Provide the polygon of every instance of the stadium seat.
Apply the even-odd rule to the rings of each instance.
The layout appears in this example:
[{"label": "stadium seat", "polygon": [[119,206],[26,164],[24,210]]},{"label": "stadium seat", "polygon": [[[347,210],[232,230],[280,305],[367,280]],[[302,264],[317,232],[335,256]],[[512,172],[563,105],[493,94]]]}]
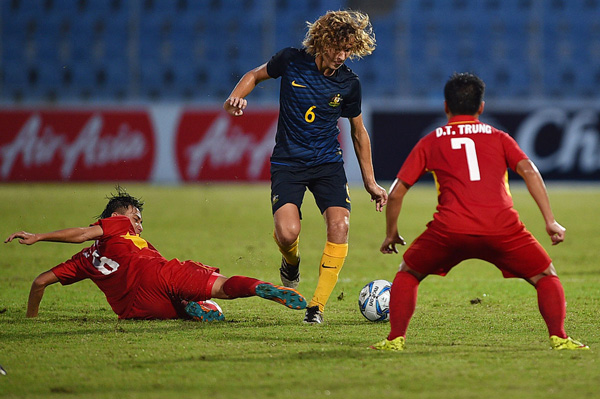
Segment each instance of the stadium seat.
[{"label": "stadium seat", "polygon": [[[210,99],[226,95],[242,73],[268,60],[276,51],[289,46],[300,47],[306,30],[306,21],[312,21],[328,10],[358,8],[361,3],[348,0],[246,0],[233,6],[230,0],[46,0],[0,0],[1,73],[0,100],[9,101],[16,98],[24,101],[48,98],[59,101],[82,96],[92,101],[124,96],[143,99],[156,98]],[[377,51],[364,60],[347,64],[360,75],[365,98],[396,96],[425,99],[439,96],[439,88],[451,73],[458,70],[478,73],[489,82],[488,97],[525,98],[536,96],[558,96],[571,99],[599,97],[594,89],[598,82],[600,51],[600,0],[551,0],[544,2],[533,0],[405,0],[362,4],[371,17],[377,38]],[[264,85],[253,95],[262,101],[278,101],[278,83]]]}]

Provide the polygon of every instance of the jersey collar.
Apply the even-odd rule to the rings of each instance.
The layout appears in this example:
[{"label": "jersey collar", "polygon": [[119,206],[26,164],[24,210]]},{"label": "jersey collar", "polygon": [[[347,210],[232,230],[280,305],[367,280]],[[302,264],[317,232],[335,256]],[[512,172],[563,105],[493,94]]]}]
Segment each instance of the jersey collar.
[{"label": "jersey collar", "polygon": [[477,117],[470,115],[457,115],[451,117],[448,122],[449,125],[463,124],[467,123],[471,123],[475,122],[478,123],[479,121]]}]

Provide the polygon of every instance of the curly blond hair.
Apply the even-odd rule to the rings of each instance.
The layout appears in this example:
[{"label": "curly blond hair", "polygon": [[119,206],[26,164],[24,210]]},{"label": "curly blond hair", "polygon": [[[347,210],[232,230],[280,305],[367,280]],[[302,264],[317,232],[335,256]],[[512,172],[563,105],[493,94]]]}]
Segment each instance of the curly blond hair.
[{"label": "curly blond hair", "polygon": [[330,48],[340,49],[350,45],[351,49],[350,59],[361,58],[372,53],[374,51],[376,44],[375,36],[368,15],[359,11],[348,10],[346,11],[329,11],[320,17],[313,23],[307,22],[308,30],[302,44],[310,55],[316,56],[323,53],[325,49]]}]

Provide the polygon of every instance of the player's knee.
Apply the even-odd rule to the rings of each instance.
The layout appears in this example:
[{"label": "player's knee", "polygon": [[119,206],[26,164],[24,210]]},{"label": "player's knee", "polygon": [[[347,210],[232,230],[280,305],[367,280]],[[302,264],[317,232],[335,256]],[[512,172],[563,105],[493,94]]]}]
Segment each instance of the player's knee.
[{"label": "player's knee", "polygon": [[538,281],[545,277],[550,276],[558,277],[557,273],[552,263],[543,272],[537,275],[527,279],[525,280],[535,286],[537,285]]},{"label": "player's knee", "polygon": [[211,288],[211,298],[222,299],[229,299],[229,297],[226,293],[223,287],[228,278],[224,276],[219,276],[214,282]]},{"label": "player's knee", "polygon": [[328,240],[332,242],[344,242],[347,240],[349,229],[349,224],[347,219],[340,219],[333,221],[328,221],[327,228],[327,232]]},{"label": "player's knee", "polygon": [[401,272],[405,272],[411,275],[416,278],[419,282],[423,280],[428,275],[416,271],[411,268],[403,261],[400,266],[398,271]]},{"label": "player's knee", "polygon": [[544,275],[549,276],[554,276],[558,277],[557,273],[555,269],[555,268],[551,262],[547,269],[543,272]]},{"label": "player's knee", "polygon": [[298,208],[293,204],[289,203],[284,205],[274,213],[275,234],[275,238],[280,246],[285,247],[293,245],[299,236],[301,228],[301,221]]},{"label": "player's knee", "polygon": [[300,230],[299,227],[294,226],[290,226],[282,229],[277,229],[275,236],[276,241],[281,248],[287,248],[295,244],[298,239]]}]

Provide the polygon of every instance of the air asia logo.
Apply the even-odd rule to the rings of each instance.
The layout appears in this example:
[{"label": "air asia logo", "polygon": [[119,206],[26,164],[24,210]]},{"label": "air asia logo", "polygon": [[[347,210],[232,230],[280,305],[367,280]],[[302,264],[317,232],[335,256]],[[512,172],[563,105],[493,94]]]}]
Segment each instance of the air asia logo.
[{"label": "air asia logo", "polygon": [[269,171],[270,157],[275,141],[278,111],[245,112],[242,117],[232,117],[222,111],[188,111],[183,113],[176,135],[177,162],[181,176],[184,181],[198,181],[202,180],[221,181],[247,181],[268,180],[270,175]]},{"label": "air asia logo", "polygon": [[145,180],[149,177],[154,156],[154,147],[153,136],[149,119],[146,113],[141,112],[89,111],[43,111],[14,110],[0,112],[0,180],[6,181],[95,180]]}]

